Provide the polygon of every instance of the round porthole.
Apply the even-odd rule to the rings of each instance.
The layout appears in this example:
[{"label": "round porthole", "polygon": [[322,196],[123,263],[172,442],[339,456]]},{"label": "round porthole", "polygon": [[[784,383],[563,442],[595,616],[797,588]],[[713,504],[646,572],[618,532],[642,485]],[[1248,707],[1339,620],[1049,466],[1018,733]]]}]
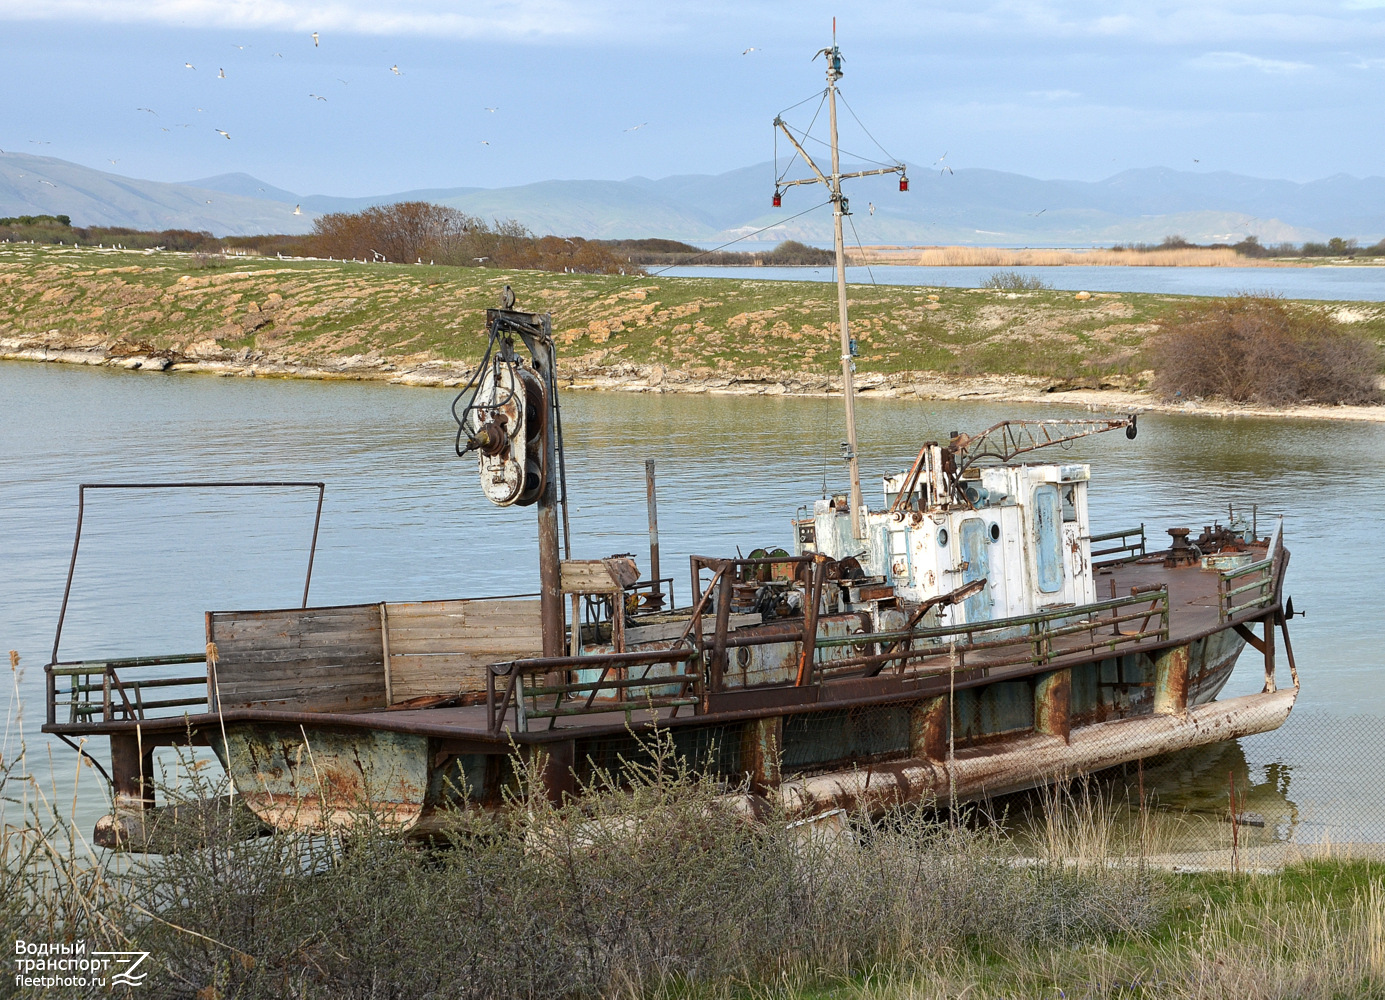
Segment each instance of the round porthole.
[{"label": "round porthole", "polygon": [[947,529],[945,527],[938,529],[937,536],[937,542],[939,546],[947,546],[949,539],[949,534]]},{"label": "round porthole", "polygon": [[1001,529],[998,523],[991,523],[989,530],[989,536],[992,541],[999,541],[1001,537]]}]

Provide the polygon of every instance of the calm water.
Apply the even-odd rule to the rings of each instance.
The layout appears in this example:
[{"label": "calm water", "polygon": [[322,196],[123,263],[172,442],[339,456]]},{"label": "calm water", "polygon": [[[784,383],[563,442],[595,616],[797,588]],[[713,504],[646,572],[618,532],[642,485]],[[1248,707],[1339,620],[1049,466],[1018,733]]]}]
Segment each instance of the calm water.
[{"label": "calm water", "polygon": [[[1214,296],[1246,292],[1272,292],[1293,299],[1385,301],[1385,267],[1367,266],[1275,267],[1154,267],[1120,266],[980,267],[928,267],[891,265],[847,268],[848,282],[963,288],[981,287],[996,272],[1011,271],[1037,278],[1056,289],[1073,290],[1166,293],[1170,294]],[[836,281],[833,267],[730,267],[690,266],[659,271],[670,276],[751,278],[760,280]]]},{"label": "calm water", "polygon": [[[35,771],[44,772],[49,744],[35,733],[43,715],[42,686],[71,546],[79,482],[200,479],[321,479],[329,482],[311,598],[314,604],[439,598],[533,590],[536,564],[532,512],[494,509],[481,498],[472,463],[452,456],[451,392],[377,385],[114,372],[56,365],[0,363],[0,646],[22,655],[19,695]],[[1301,835],[1314,824],[1343,840],[1366,800],[1385,831],[1385,794],[1373,777],[1385,758],[1385,620],[1378,611],[1385,582],[1385,425],[1148,414],[1134,443],[1115,433],[1080,442],[1067,457],[1095,462],[1091,502],[1096,531],[1146,521],[1154,546],[1167,526],[1210,524],[1230,502],[1284,514],[1292,561],[1287,589],[1309,616],[1293,623],[1304,692],[1292,722],[1281,732],[1243,742],[1252,781],[1287,784]],[[576,557],[635,551],[646,564],[643,460],[657,458],[663,565],[686,598],[687,555],[790,544],[788,521],[796,507],[842,485],[840,403],[822,399],[570,393],[564,399]],[[295,606],[301,598],[314,496],[309,490],[276,492],[96,494],[90,499],[61,657],[201,650],[205,609]],[[1006,416],[1083,416],[1061,407],[864,400],[858,406],[867,485],[908,465],[918,444],[957,429],[979,430]],[[94,781],[85,778],[79,808],[85,827],[103,809]],[[1248,656],[1226,693],[1258,691],[1256,661]],[[56,782],[70,789],[72,752],[53,741]],[[1337,737],[1346,720],[1356,728],[1349,748]]]}]

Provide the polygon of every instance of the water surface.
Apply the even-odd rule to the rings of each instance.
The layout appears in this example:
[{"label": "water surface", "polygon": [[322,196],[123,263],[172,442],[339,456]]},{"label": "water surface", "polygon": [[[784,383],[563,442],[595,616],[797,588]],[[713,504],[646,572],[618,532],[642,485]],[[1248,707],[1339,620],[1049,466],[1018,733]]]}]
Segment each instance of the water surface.
[{"label": "water surface", "polygon": [[[75,524],[78,482],[320,478],[328,484],[311,599],[314,604],[415,600],[533,591],[537,574],[532,511],[495,509],[481,498],[473,463],[452,455],[451,391],[373,384],[170,375],[8,362],[0,365],[0,646],[22,655],[19,695],[34,769],[43,774],[51,745],[58,785],[70,789],[71,751],[36,734],[43,715],[43,666],[50,652]],[[1373,772],[1385,749],[1385,619],[1377,612],[1385,582],[1385,425],[1171,414],[1146,414],[1135,442],[1113,433],[1075,443],[1063,459],[1093,461],[1092,522],[1098,532],[1145,521],[1154,547],[1169,526],[1211,524],[1232,504],[1283,514],[1291,559],[1287,590],[1309,615],[1292,626],[1304,691],[1294,718],[1281,732],[1241,742],[1247,766],[1260,784],[1286,782],[1300,836],[1385,837],[1385,799]],[[686,600],[688,554],[721,554],[790,543],[789,521],[797,507],[843,485],[840,402],[816,398],[569,393],[564,397],[575,557],[634,552],[646,567],[644,461],[657,459],[663,565]],[[263,492],[93,494],[60,653],[64,659],[201,650],[205,610],[296,606],[301,599],[315,493],[285,489]],[[1049,406],[863,399],[858,405],[866,490],[878,497],[879,476],[906,468],[920,443],[1016,416],[1086,416],[1085,411]],[[1247,655],[1226,693],[1258,691],[1258,661]],[[79,806],[84,827],[104,809],[93,782],[85,780]]]},{"label": "water surface", "polygon": [[[1249,267],[1210,267],[1104,266],[929,267],[905,265],[848,266],[847,279],[851,283],[971,288],[980,287],[997,272],[1012,272],[1037,279],[1056,289],[1213,296],[1250,292],[1267,292],[1294,299],[1385,301],[1385,266]],[[835,281],[834,267],[752,267],[688,266],[658,270],[660,274],[684,277],[725,277],[761,280],[808,281]]]}]

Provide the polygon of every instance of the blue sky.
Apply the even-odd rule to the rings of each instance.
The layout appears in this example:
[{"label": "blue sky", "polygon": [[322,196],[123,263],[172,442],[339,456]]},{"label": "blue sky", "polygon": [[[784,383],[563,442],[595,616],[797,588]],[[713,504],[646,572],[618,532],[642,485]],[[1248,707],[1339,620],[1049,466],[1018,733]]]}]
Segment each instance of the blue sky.
[{"label": "blue sky", "polygon": [[[773,114],[821,89],[823,64],[809,58],[828,41],[834,13],[846,62],[844,94],[885,149],[912,162],[1002,169],[1047,178],[1099,179],[1125,168],[1157,165],[1307,180],[1339,173],[1385,175],[1385,0],[1244,0],[1193,2],[883,2],[867,4],[589,0],[392,0],[0,0],[0,148],[60,157],[131,176],[177,181],[240,170],[300,193],[363,195],[423,187],[498,186],[552,178],[612,178],[719,172],[770,158]],[[850,122],[843,144],[869,154],[874,146]]]}]

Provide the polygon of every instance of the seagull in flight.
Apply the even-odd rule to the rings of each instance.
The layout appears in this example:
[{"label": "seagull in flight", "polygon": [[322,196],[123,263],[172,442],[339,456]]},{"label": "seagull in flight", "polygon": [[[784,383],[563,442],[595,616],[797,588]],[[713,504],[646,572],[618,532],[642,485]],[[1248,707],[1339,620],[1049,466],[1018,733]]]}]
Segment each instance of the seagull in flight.
[{"label": "seagull in flight", "polygon": [[349,85],[349,81],[346,80],[341,78],[336,78],[338,82],[342,83],[344,85]]},{"label": "seagull in flight", "polygon": [[52,182],[46,180],[40,179],[40,184],[45,184],[52,187],[57,187],[57,185]]},{"label": "seagull in flight", "polygon": [[873,202],[868,202],[868,207],[869,215],[873,216],[876,210]]},{"label": "seagull in flight", "polygon": [[30,142],[36,144],[51,144],[51,141],[45,140],[32,140],[31,138]]},{"label": "seagull in flight", "polygon": [[319,47],[319,33],[315,31],[311,33],[311,35],[315,47]]},{"label": "seagull in flight", "polygon": [[226,77],[224,70],[224,68],[219,68],[219,72],[218,77],[220,79],[225,79]]},{"label": "seagull in flight", "polygon": [[311,93],[307,96],[324,102],[327,100],[325,97]]},{"label": "seagull in flight", "polygon": [[742,52],[742,56],[747,55],[758,50],[757,48],[752,46],[753,47],[749,47]]},{"label": "seagull in flight", "polygon": [[482,109],[490,113],[494,113],[498,112],[499,108],[497,107],[486,107]]},{"label": "seagull in flight", "polygon": [[395,64],[391,67],[391,71],[394,75],[398,76],[402,74],[397,64]]},{"label": "seagull in flight", "polygon": [[195,66],[189,62],[185,62],[185,68],[192,70],[195,70]]},{"label": "seagull in flight", "polygon": [[479,140],[479,143],[483,145],[489,146],[490,142],[487,140]]},{"label": "seagull in flight", "polygon": [[240,45],[232,43],[234,47],[238,49],[243,51],[247,46],[243,45]]},{"label": "seagull in flight", "polygon": [[625,132],[632,132],[637,130],[649,124],[648,122],[643,122],[633,126],[622,130]]},{"label": "seagull in flight", "polygon": [[219,129],[215,129],[215,131],[229,141],[231,137],[228,132]]},{"label": "seagull in flight", "polygon": [[1048,210],[1045,208],[1036,213],[1032,213],[1032,217],[1037,217],[1045,213]]},{"label": "seagull in flight", "polygon": [[156,116],[157,118],[157,113],[152,109],[145,107],[140,107],[135,109],[138,111],[147,112]]},{"label": "seagull in flight", "polygon": [[294,216],[298,216],[302,214],[301,209],[301,205],[295,205],[295,208],[293,212]]},{"label": "seagull in flight", "polygon": [[282,60],[283,56],[282,53],[275,52],[277,53],[273,53],[273,56],[277,58],[281,58]]},{"label": "seagull in flight", "polygon": [[108,158],[108,162],[114,165],[118,163],[118,159],[114,159]]}]

